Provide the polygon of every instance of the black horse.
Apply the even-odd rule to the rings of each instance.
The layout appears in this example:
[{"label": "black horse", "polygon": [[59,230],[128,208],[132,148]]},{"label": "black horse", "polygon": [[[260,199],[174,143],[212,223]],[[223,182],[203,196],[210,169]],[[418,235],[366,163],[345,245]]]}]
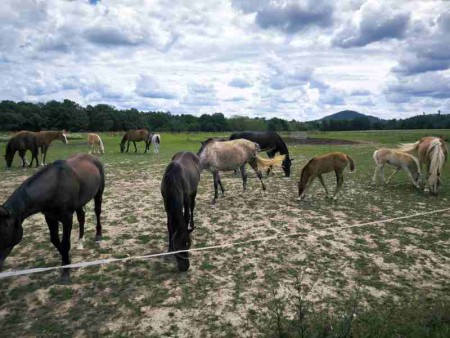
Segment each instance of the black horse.
[{"label": "black horse", "polygon": [[[252,141],[258,144],[263,152],[265,149],[269,158],[274,158],[276,153],[278,152],[282,155],[287,155],[282,163],[282,167],[286,177],[290,177],[291,166],[293,159],[289,157],[289,151],[285,143],[281,137],[276,132],[269,131],[265,132],[237,132],[232,134],[229,138],[229,140],[233,140],[243,138]],[[269,168],[268,173],[271,172]]]},{"label": "black horse", "polygon": [[[164,205],[167,216],[167,221],[169,241],[169,252],[189,249],[191,243],[190,234],[194,229],[194,221],[193,217],[198,184],[200,180],[199,158],[194,153],[188,152],[179,152],[172,157],[172,161],[167,167],[162,180],[161,191],[164,201]],[[179,271],[187,271],[190,265],[187,251],[175,254]]]},{"label": "black horse", "polygon": [[39,166],[38,153],[38,146],[36,137],[35,133],[27,131],[21,131],[11,138],[7,144],[5,158],[8,169],[11,167],[15,153],[18,152],[20,157],[22,161],[22,167],[24,167],[27,163],[25,155],[26,151],[30,150],[32,154],[32,158],[31,162],[29,166],[31,166],[35,158],[37,168]]},{"label": "black horse", "polygon": [[[51,241],[61,254],[62,258],[62,265],[70,264],[69,250],[71,245],[70,241],[73,219],[73,213],[76,212],[80,231],[79,238],[81,244],[84,234],[85,213],[83,208],[93,197],[95,202],[95,212],[97,220],[96,235],[95,239],[98,241],[102,238],[100,218],[103,192],[105,186],[103,165],[95,156],[87,154],[77,154],[65,160],[58,160],[39,171],[23,182],[0,208],[0,271],[5,260],[15,246],[21,241],[23,233],[22,223],[28,217],[39,212],[43,213],[49,228]],[[64,268],[61,277],[62,282],[70,282],[70,269]],[[61,242],[59,235],[59,222],[63,223],[63,233]]]}]

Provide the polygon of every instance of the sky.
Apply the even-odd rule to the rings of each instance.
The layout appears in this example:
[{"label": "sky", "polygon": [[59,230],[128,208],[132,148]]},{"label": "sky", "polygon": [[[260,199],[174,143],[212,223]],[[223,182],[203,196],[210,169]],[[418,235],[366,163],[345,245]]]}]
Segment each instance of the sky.
[{"label": "sky", "polygon": [[338,1],[304,0],[287,1],[279,0],[126,0],[1,0],[0,5],[0,100],[39,102],[70,99],[84,106],[105,103],[121,109],[134,108],[144,111],[162,110],[174,113],[199,115],[221,112],[227,116],[276,117],[301,121],[317,119],[342,110],[349,109],[384,118],[402,118],[423,113],[450,113],[450,1],[370,1],[358,0]]}]

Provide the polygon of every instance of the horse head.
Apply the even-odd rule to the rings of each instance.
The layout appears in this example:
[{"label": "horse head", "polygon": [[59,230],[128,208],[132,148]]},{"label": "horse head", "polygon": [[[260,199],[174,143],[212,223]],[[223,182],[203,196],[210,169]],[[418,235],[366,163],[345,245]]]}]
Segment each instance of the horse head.
[{"label": "horse head", "polygon": [[68,140],[67,137],[66,132],[67,131],[63,130],[59,133],[59,138],[64,144],[68,144]]},{"label": "horse head", "polygon": [[8,143],[6,150],[6,154],[4,155],[6,162],[7,168],[10,168],[12,164],[14,156],[14,152],[15,153],[12,149],[12,147]]},{"label": "horse head", "polygon": [[291,167],[293,159],[286,156],[282,163],[282,167],[285,174],[285,177],[290,177],[291,169]]},{"label": "horse head", "polygon": [[12,214],[3,206],[0,206],[0,271],[2,270],[3,264],[15,245],[16,245],[21,241],[23,234],[23,229],[18,219]]}]

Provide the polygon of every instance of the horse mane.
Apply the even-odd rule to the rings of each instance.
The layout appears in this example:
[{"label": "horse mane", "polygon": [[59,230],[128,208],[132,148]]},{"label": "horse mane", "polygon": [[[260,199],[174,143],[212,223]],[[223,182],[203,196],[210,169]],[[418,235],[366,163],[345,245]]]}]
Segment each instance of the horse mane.
[{"label": "horse mane", "polygon": [[281,136],[276,133],[275,133],[277,137],[277,146],[280,153],[281,154],[286,154],[286,158],[290,159],[289,158],[289,152],[286,144],[282,138],[281,137]]}]

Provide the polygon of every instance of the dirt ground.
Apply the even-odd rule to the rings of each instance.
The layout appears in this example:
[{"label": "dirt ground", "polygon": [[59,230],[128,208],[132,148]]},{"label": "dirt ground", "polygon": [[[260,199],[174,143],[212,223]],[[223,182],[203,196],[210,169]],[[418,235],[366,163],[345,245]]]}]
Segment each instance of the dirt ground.
[{"label": "dirt ground", "polygon": [[[320,308],[333,309],[360,289],[362,307],[368,307],[383,300],[398,300],[414,294],[440,295],[450,292],[449,212],[442,213],[347,229],[340,229],[349,225],[409,215],[449,207],[449,193],[444,193],[438,198],[416,191],[401,173],[390,186],[371,185],[373,145],[364,144],[346,144],[333,140],[333,149],[329,145],[307,146],[290,143],[291,156],[295,158],[292,176],[286,179],[278,168],[274,177],[266,177],[267,191],[263,192],[255,174],[250,172],[248,191],[242,192],[242,180],[232,173],[224,173],[222,178],[226,191],[215,207],[210,204],[213,196],[212,174],[202,173],[195,214],[196,229],[193,233],[193,248],[243,241],[277,235],[273,239],[208,251],[190,253],[191,267],[188,273],[178,273],[173,259],[136,260],[73,270],[71,285],[57,285],[58,272],[43,273],[0,280],[0,325],[9,336],[60,335],[86,336],[94,334],[148,336],[255,336],[261,333],[266,321],[268,305],[274,297],[291,297],[296,294],[295,285],[300,281],[306,299]],[[83,251],[76,248],[77,229],[73,230],[71,255],[73,263],[115,257],[124,257],[163,252],[167,249],[166,217],[160,192],[160,183],[165,168],[176,147],[165,150],[162,144],[162,154],[108,154],[104,157],[107,185],[105,192],[103,214],[104,241],[94,244],[94,215],[92,202],[86,206],[86,239]],[[357,173],[346,173],[343,191],[337,203],[326,199],[322,187],[316,181],[304,202],[297,202],[297,183],[302,165],[312,156],[332,150],[346,151],[356,160]],[[34,215],[24,222],[24,238],[6,262],[5,269],[21,269],[33,267],[59,265],[60,257],[51,245],[43,215]],[[30,170],[15,169],[1,174],[0,200],[4,201],[17,186],[30,174]],[[326,184],[333,190],[335,185],[334,174],[326,177]],[[450,187],[447,182],[442,189],[448,192]]]}]

